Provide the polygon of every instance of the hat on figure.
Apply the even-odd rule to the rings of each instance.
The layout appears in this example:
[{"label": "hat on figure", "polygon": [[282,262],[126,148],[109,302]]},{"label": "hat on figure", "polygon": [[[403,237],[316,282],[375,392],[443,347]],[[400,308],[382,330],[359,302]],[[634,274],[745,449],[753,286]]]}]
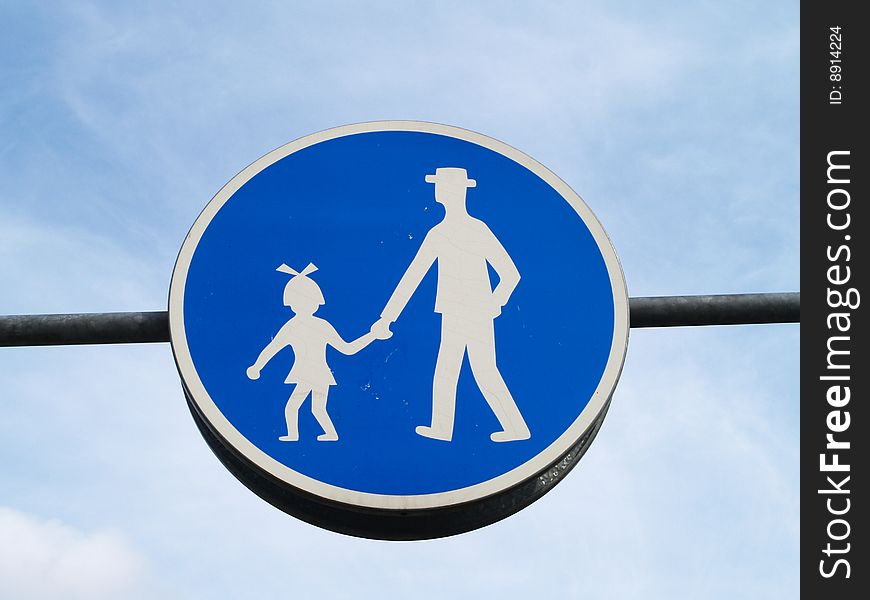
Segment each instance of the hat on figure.
[{"label": "hat on figure", "polygon": [[465,168],[447,167],[437,168],[435,174],[427,174],[424,180],[428,183],[441,184],[447,187],[455,187],[472,188],[476,187],[476,180],[467,178],[467,172]]}]

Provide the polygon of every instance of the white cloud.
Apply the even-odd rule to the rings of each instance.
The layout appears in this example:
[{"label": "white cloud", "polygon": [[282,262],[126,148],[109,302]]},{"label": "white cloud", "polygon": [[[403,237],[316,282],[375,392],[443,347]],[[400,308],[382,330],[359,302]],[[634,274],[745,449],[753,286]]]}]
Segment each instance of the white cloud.
[{"label": "white cloud", "polygon": [[88,599],[145,597],[144,592],[149,588],[147,564],[144,559],[121,533],[110,531],[84,532],[54,520],[43,519],[5,507],[0,507],[0,597],[12,600],[67,599]]}]

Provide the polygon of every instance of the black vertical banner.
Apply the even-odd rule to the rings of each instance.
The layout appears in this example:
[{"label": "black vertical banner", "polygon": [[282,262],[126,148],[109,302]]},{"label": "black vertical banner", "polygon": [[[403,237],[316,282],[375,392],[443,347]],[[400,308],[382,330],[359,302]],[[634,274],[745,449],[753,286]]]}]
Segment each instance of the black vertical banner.
[{"label": "black vertical banner", "polygon": [[867,188],[870,171],[867,159],[867,122],[870,108],[866,91],[868,22],[858,17],[859,2],[814,1],[801,3],[801,304],[801,589],[806,598],[864,599],[870,586],[870,561],[867,519],[870,483],[866,464],[870,434],[867,409],[870,372],[867,349],[869,293],[865,287],[867,268],[867,239],[870,235]]}]

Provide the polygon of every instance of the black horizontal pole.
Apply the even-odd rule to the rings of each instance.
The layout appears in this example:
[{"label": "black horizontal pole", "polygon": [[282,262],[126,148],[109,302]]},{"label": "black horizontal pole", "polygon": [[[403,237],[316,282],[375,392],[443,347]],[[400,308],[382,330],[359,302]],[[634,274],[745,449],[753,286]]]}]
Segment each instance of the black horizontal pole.
[{"label": "black horizontal pole", "polygon": [[32,346],[135,343],[169,342],[168,312],[164,311],[144,312],[20,315],[0,316],[0,346]]},{"label": "black horizontal pole", "polygon": [[[169,342],[168,312],[164,311],[141,312],[22,315],[0,316],[0,347]],[[800,293],[767,293],[752,294],[690,296],[636,297],[630,299],[630,324],[632,328],[778,323],[795,323],[800,321]]]},{"label": "black horizontal pole", "polygon": [[790,323],[800,323],[800,292],[772,293],[650,297],[636,297],[630,299],[630,324],[632,328],[749,324]]}]

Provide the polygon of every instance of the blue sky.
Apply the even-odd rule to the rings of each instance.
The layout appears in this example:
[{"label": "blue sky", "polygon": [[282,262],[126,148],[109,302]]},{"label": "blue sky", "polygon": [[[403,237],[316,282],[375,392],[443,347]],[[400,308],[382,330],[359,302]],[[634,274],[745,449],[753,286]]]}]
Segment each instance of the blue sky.
[{"label": "blue sky", "polygon": [[[554,170],[584,198],[606,228],[621,259],[631,296],[798,290],[799,4],[794,2],[397,3],[170,3],[20,3],[0,0],[0,277],[0,313],[163,310],[175,255],[189,226],[212,195],[240,169],[273,148],[305,134],[345,123],[391,118],[436,121],[472,129],[514,145]],[[319,530],[281,514],[236,483],[204,445],[187,411],[168,345],[8,349],[0,353],[0,596],[16,598],[79,597],[255,597],[278,594],[338,597],[463,597],[551,595],[617,598],[724,597],[791,598],[798,588],[798,326],[773,325],[633,331],[626,366],[603,430],[578,468],[548,496],[505,522],[448,540],[403,544],[356,540]]]}]

